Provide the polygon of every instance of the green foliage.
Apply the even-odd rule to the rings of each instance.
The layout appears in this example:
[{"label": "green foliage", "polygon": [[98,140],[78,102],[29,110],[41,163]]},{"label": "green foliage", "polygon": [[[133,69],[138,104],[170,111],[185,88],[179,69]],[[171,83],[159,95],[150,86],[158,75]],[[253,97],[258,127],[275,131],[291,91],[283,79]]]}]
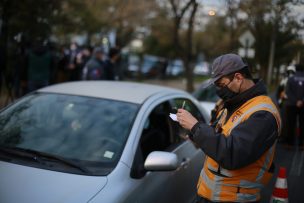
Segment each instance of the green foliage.
[{"label": "green foliage", "polygon": [[[113,0],[41,0],[37,1],[33,0],[0,0],[0,14],[5,22],[7,22],[7,32],[10,42],[14,42],[14,37],[21,33],[25,41],[32,41],[36,39],[46,39],[52,35],[59,37],[67,38],[69,34],[86,33],[90,35],[111,30],[117,30],[117,41],[120,46],[126,46],[134,37],[138,37],[135,30],[139,27],[147,27],[149,32],[144,34],[144,49],[147,53],[168,57],[173,57],[175,52],[175,45],[173,41],[174,31],[174,18],[169,2],[160,4],[156,1],[128,0],[129,1]],[[290,6],[291,2],[286,0],[249,0],[239,1],[227,0],[227,3],[231,3],[226,16],[219,16],[209,17],[209,23],[202,29],[194,29],[194,49],[195,54],[204,53],[207,59],[211,60],[220,54],[231,52],[236,52],[239,46],[238,37],[244,31],[248,29],[252,31],[256,39],[254,46],[256,55],[254,60],[256,64],[260,64],[263,68],[267,67],[269,55],[270,41],[273,37],[273,33],[276,33],[276,48],[275,59],[276,65],[290,62],[294,56],[296,51],[302,48],[302,44],[299,40],[298,31],[301,28],[298,22],[290,14]],[[180,38],[179,43],[182,48],[186,46],[186,28],[184,26],[190,13],[186,13],[179,34]],[[239,12],[246,16],[246,18],[238,18],[237,13]],[[2,32],[1,41],[5,41]],[[202,4],[199,8],[204,7],[204,1]]]},{"label": "green foliage", "polygon": [[168,16],[166,11],[159,8],[158,13],[158,14],[150,23],[150,27],[151,31],[150,35],[146,37],[144,41],[145,51],[146,52],[150,54],[172,58],[174,57],[175,52],[173,48],[174,47],[172,39],[172,36],[173,24],[171,20]]},{"label": "green foliage", "polygon": [[261,68],[261,75],[264,76],[266,75],[269,59],[271,39],[275,39],[275,52],[274,65],[277,69],[281,65],[290,63],[297,53],[299,45],[299,37],[297,34],[300,27],[299,23],[295,19],[295,17],[290,15],[290,1],[284,0],[247,0],[241,2],[240,9],[248,15],[248,20],[241,22],[246,25],[253,33],[256,39],[256,42],[254,46],[256,55],[255,56],[255,60],[257,64],[260,64]]},{"label": "green foliage", "polygon": [[51,31],[51,26],[57,16],[56,16],[54,11],[58,10],[60,6],[60,0],[42,0],[38,1],[30,0],[23,0],[22,3],[17,0],[5,0],[1,2],[1,15],[3,15],[5,19],[7,24],[8,34],[11,38],[20,33],[24,36],[27,36],[33,38],[45,38],[50,35]]},{"label": "green foliage", "polygon": [[229,29],[226,23],[225,18],[226,17],[222,17],[218,16],[220,17],[213,17],[210,21],[206,26],[205,31],[203,31],[195,33],[196,51],[198,53],[204,53],[205,56],[207,60],[211,60],[219,55],[224,53],[231,52],[229,49],[230,40],[229,35]]}]

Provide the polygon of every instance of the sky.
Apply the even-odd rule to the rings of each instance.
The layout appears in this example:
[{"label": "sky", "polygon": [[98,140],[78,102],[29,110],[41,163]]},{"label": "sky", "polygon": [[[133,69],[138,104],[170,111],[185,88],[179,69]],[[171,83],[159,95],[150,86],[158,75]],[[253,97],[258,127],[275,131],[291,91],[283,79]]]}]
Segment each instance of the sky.
[{"label": "sky", "polygon": [[[203,4],[206,9],[213,9],[219,11],[217,12],[221,12],[221,10],[224,10],[226,4],[226,0],[199,0],[200,3]],[[298,18],[304,18],[304,2],[302,5],[292,6],[292,10],[300,17]]]},{"label": "sky", "polygon": [[[225,13],[226,1],[228,0],[199,0],[199,2],[203,5],[203,11],[207,16],[208,12],[208,11],[213,10],[215,11],[217,15],[224,15]],[[291,5],[291,10],[295,13],[291,13],[292,15],[297,16],[298,21],[304,20],[304,3],[302,3],[302,4],[294,6],[295,5]],[[299,34],[301,35],[303,40],[304,40],[304,29],[302,29]],[[304,23],[304,22],[302,23],[303,25]]]},{"label": "sky", "polygon": [[[304,24],[304,3],[301,5],[295,6],[294,5],[292,9],[295,11],[295,15],[297,16],[299,21],[301,21],[302,18],[302,24]],[[300,35],[303,40],[304,43],[304,29],[302,29],[299,34],[300,34]]]},{"label": "sky", "polygon": [[199,1],[203,6],[204,4],[203,9],[206,13],[207,12],[210,10],[213,10],[217,12],[215,13],[223,14],[225,13],[220,13],[224,11],[223,7],[224,9],[226,2],[225,0],[199,0]]}]

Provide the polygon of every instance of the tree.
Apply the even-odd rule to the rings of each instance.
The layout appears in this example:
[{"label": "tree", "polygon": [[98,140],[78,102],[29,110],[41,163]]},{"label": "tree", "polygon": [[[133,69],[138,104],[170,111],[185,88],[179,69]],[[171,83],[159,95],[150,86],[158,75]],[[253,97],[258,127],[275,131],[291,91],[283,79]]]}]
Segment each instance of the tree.
[{"label": "tree", "polygon": [[196,11],[197,13],[198,4],[195,0],[193,4],[192,3],[192,8],[188,22],[187,36],[186,45],[186,53],[185,66],[186,70],[187,88],[186,86],[187,91],[191,92],[194,90],[193,83],[193,69],[191,65],[191,63],[193,59],[193,52],[192,54],[193,46],[193,33],[195,17]]},{"label": "tree", "polygon": [[205,31],[199,31],[195,33],[195,49],[197,53],[204,53],[205,56],[207,61],[211,61],[212,60],[219,55],[224,53],[231,52],[230,48],[231,44],[231,41],[229,33],[229,27],[226,22],[226,17],[224,16],[213,16],[209,21],[204,30]]},{"label": "tree", "polygon": [[180,40],[179,33],[181,26],[181,24],[185,14],[188,10],[192,4],[196,3],[196,1],[194,0],[189,0],[184,3],[181,7],[182,1],[178,0],[169,0],[169,1],[173,15],[174,26],[173,31],[173,43],[175,48],[176,54],[176,56],[180,56],[182,54],[181,50],[182,48],[180,44]]},{"label": "tree", "polygon": [[[243,22],[253,33],[256,39],[255,48],[255,60],[260,66],[260,74],[265,80],[268,74],[270,76],[274,75],[272,67],[275,66],[278,68],[280,64],[284,63],[286,64],[290,62],[295,55],[295,51],[298,46],[295,42],[298,41],[299,37],[297,33],[300,27],[299,23],[295,20],[295,16],[290,16],[290,1],[284,0],[249,0],[241,2],[240,9],[247,14],[247,18]],[[269,60],[272,49],[273,60]],[[268,86],[270,83],[270,79],[268,79]],[[274,64],[270,62],[274,60]],[[283,53],[290,53],[286,55]]]},{"label": "tree", "polygon": [[[162,6],[166,7],[170,12],[172,17],[173,25],[173,33],[172,44],[174,48],[174,58],[183,58],[185,63],[185,69],[187,81],[187,87],[186,87],[188,91],[193,91],[193,72],[190,66],[190,62],[192,59],[192,45],[193,41],[192,39],[193,31],[193,27],[195,20],[195,15],[197,11],[198,5],[197,0],[189,0],[185,1],[179,0],[170,0]],[[186,37],[185,44],[181,43],[181,39],[180,32],[185,19],[184,18],[187,12],[188,14],[188,20],[186,24],[187,26]]]},{"label": "tree", "polygon": [[13,67],[17,67],[16,61],[16,53],[24,54],[24,47],[28,41],[38,40],[43,41],[51,35],[52,25],[56,18],[60,17],[55,11],[60,10],[61,4],[61,0],[43,0],[39,1],[29,0],[25,0],[21,2],[17,0],[0,0],[0,13],[2,24],[0,32],[0,41],[1,63],[1,85],[4,84],[4,87],[9,96],[9,99],[13,99],[13,81],[15,78]]},{"label": "tree", "polygon": [[176,53],[174,48],[174,44],[172,38],[173,23],[172,22],[168,15],[168,11],[164,8],[158,7],[155,12],[155,16],[152,20],[151,18],[148,23],[150,31],[150,34],[145,37],[144,40],[144,52],[154,55],[161,56],[168,58],[174,58]]},{"label": "tree", "polygon": [[238,26],[238,19],[237,17],[239,5],[240,2],[236,0],[226,0],[227,8],[227,15],[229,22],[228,21],[229,26],[230,42],[230,46],[229,48],[232,52],[232,50],[236,50],[237,46],[235,45],[237,45],[236,40],[237,42],[237,36],[236,38]]}]

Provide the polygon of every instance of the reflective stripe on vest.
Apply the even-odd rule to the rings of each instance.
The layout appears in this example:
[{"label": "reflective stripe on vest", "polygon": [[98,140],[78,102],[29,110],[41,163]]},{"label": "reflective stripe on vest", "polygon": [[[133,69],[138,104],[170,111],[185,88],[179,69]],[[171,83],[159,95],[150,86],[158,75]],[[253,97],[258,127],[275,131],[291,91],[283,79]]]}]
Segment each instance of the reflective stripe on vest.
[{"label": "reflective stripe on vest", "polygon": [[273,105],[265,103],[262,103],[258,105],[251,108],[242,114],[234,124],[231,128],[229,134],[230,134],[233,129],[239,124],[240,124],[244,117],[258,110],[262,109],[266,109],[274,115],[276,119],[278,125],[279,133],[281,128],[281,123],[279,118],[278,117],[277,113],[277,109],[273,107]]},{"label": "reflective stripe on vest", "polygon": [[[213,160],[207,156],[197,186],[198,190],[198,194],[213,201],[220,201],[231,202],[235,201],[239,202],[250,201],[256,201],[260,199],[260,191],[269,180],[272,174],[268,172],[268,171],[273,159],[276,143],[274,143],[272,147],[265,152],[257,161],[240,169],[232,170],[228,170],[221,167]],[[258,96],[245,104],[238,109],[241,114],[234,120],[230,121],[231,116],[226,124],[225,136],[229,136],[232,130],[239,124],[244,121],[257,111],[263,110],[271,112],[276,120],[278,127],[278,133],[280,133],[281,123],[279,112],[269,98],[265,96]]]}]

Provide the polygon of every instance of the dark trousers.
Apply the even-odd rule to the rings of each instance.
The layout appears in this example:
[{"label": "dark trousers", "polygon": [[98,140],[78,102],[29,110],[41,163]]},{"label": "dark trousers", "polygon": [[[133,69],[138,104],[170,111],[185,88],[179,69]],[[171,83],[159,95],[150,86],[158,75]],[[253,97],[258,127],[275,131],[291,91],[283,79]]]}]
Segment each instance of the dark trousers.
[{"label": "dark trousers", "polygon": [[[197,196],[197,199],[195,203],[217,203],[219,202],[214,202],[199,196]],[[259,201],[254,201],[256,202],[249,202],[252,203],[259,203]],[[237,203],[235,202],[224,202],[227,203]]]},{"label": "dark trousers", "polygon": [[286,129],[285,133],[287,144],[292,145],[296,144],[295,143],[297,125],[299,122],[299,127],[298,125],[300,132],[298,145],[303,146],[304,142],[304,108],[299,108],[295,106],[286,106],[286,110],[285,113],[286,117],[286,121],[285,125]]}]

